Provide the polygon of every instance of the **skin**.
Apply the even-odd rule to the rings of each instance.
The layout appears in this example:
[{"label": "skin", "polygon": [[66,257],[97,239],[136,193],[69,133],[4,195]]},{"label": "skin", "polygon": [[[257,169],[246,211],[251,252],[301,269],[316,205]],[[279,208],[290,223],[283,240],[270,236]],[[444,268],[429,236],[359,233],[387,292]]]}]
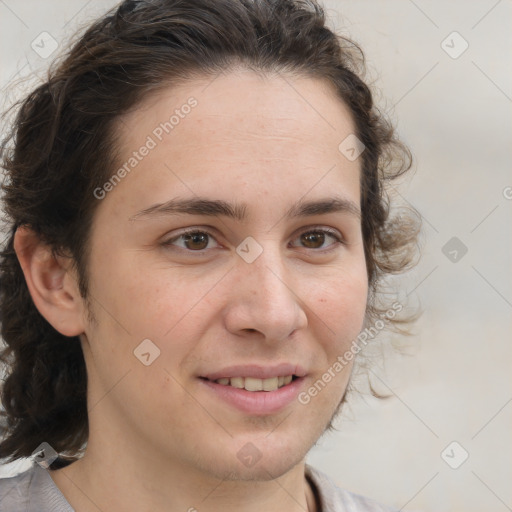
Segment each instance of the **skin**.
[{"label": "skin", "polygon": [[[301,511],[317,509],[304,474],[305,455],[323,433],[344,393],[350,377],[351,363],[305,406],[296,399],[272,415],[248,415],[222,400],[205,387],[197,376],[235,364],[300,363],[307,373],[300,391],[307,390],[344,353],[363,326],[368,288],[360,218],[347,211],[287,219],[284,213],[299,200],[317,200],[338,195],[360,207],[359,160],[350,162],[338,150],[339,143],[355,130],[348,110],[327,83],[312,78],[271,75],[264,78],[244,69],[153,93],[118,122],[120,165],[145,142],[148,134],[193,95],[199,103],[99,204],[93,222],[89,267],[91,308],[95,321],[88,319],[85,301],[79,296],[76,276],[68,259],[56,257],[25,228],[19,228],[14,244],[36,307],[55,328],[67,336],[80,335],[88,372],[89,441],[84,458],[50,475],[77,512],[104,510],[143,511],[262,511]],[[132,218],[137,212],[176,197],[186,198],[198,196],[246,203],[246,220],[182,214]],[[160,348],[160,356],[145,367],[132,351],[146,338]],[[250,235],[264,250],[255,261],[249,264],[236,253],[237,246]],[[209,231],[208,245],[188,243],[179,234],[189,226]],[[331,229],[343,236],[344,244],[329,236],[312,243],[300,236],[314,228]],[[236,453],[251,442],[262,456],[252,468],[241,463]]]}]

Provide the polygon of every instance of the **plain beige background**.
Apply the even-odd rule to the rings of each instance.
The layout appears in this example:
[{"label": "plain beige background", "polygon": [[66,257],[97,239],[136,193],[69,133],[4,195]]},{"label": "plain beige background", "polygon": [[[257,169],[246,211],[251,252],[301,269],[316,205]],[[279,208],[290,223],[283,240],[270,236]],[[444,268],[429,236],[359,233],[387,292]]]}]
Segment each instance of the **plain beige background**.
[{"label": "plain beige background", "polygon": [[[380,390],[389,392],[393,397],[383,401],[354,393],[338,424],[339,432],[325,436],[309,455],[309,462],[330,475],[341,486],[408,511],[498,512],[512,510],[512,449],[511,322],[512,304],[511,259],[512,180],[511,167],[511,29],[511,0],[450,1],[440,0],[329,0],[324,3],[333,27],[357,40],[366,52],[370,78],[379,90],[379,106],[389,112],[415,156],[414,173],[398,187],[395,196],[403,203],[410,203],[423,215],[422,258],[417,267],[396,283],[408,305],[422,307],[423,315],[407,343],[409,356],[394,355],[393,350],[384,350],[386,356],[376,360],[373,377]],[[14,78],[34,73],[41,75],[52,58],[44,59],[30,47],[46,31],[61,45],[78,28],[116,3],[109,0],[0,0],[0,38],[2,105],[22,90],[6,92],[5,86]],[[0,468],[2,476],[22,470],[24,462]]]}]

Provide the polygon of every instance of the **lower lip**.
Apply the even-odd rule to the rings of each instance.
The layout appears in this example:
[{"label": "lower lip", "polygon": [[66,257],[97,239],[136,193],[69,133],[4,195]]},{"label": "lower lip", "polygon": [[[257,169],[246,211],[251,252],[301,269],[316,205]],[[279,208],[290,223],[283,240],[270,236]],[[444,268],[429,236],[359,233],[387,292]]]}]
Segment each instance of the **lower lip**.
[{"label": "lower lip", "polygon": [[296,399],[303,382],[304,377],[294,379],[291,383],[280,388],[274,391],[257,391],[253,392],[233,387],[229,385],[223,385],[204,379],[199,380],[221,399],[245,413],[255,415],[266,415],[279,412]]}]

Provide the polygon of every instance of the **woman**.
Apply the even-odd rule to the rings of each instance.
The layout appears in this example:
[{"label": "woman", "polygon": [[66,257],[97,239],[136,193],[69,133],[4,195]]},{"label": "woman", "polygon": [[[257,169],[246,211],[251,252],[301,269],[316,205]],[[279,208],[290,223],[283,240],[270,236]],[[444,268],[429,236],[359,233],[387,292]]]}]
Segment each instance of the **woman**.
[{"label": "woman", "polygon": [[307,452],[331,424],[345,398],[355,357],[361,349],[359,333],[386,313],[390,325],[399,321],[400,304],[385,304],[377,294],[380,278],[407,267],[418,229],[412,217],[391,218],[383,184],[409,169],[410,155],[372,104],[372,94],[360,77],[362,58],[356,45],[328,30],[322,8],[310,0],[158,0],[126,2],[93,24],[42,84],[21,103],[11,138],[3,146],[5,210],[11,233],[2,254],[0,290],[2,334],[7,346],[2,357],[9,371],[1,393],[7,421],[0,457],[34,457],[34,466],[17,477],[0,481],[0,506],[7,512],[34,505],[37,510],[152,510],[380,511],[389,509],[335,486],[324,474],[304,463]]}]

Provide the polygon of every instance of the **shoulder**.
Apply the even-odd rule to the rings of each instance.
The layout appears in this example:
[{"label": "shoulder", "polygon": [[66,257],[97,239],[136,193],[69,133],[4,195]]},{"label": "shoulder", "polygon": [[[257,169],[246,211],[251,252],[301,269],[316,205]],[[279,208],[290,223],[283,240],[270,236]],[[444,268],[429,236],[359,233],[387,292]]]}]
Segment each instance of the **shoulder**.
[{"label": "shoulder", "polygon": [[397,512],[395,509],[382,505],[371,499],[348,491],[340,488],[324,473],[306,464],[306,475],[313,484],[316,489],[321,506],[321,512]]},{"label": "shoulder", "polygon": [[0,510],[7,512],[21,509],[21,506],[26,507],[28,500],[28,490],[30,489],[31,483],[34,477],[34,472],[32,468],[15,476],[0,479]]},{"label": "shoulder", "polygon": [[28,512],[74,512],[45,469],[34,463],[29,469],[13,477],[5,478],[0,478],[0,510],[3,512],[18,512],[21,510]]}]

